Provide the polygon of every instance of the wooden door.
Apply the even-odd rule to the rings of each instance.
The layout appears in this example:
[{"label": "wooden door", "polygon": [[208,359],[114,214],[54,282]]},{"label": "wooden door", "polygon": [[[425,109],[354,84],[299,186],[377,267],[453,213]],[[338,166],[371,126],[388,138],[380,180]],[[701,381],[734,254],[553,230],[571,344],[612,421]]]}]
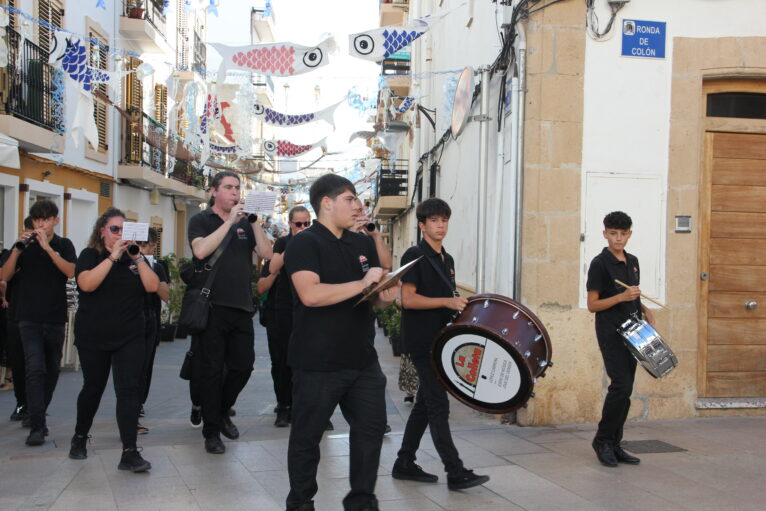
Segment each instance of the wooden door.
[{"label": "wooden door", "polygon": [[702,384],[699,395],[707,397],[751,397],[766,396],[766,134],[707,133],[706,187],[709,194],[705,199],[707,224],[702,230],[703,268],[708,274],[708,280],[703,282],[703,319],[706,323],[701,330],[703,337]]}]

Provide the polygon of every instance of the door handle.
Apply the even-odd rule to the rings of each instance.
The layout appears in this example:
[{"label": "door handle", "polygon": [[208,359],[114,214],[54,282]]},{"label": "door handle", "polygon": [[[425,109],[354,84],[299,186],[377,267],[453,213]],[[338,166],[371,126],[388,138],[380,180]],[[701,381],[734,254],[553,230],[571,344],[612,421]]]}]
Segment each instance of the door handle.
[{"label": "door handle", "polygon": [[750,300],[745,303],[745,309],[748,310],[755,310],[757,307],[758,306],[757,301],[753,300]]}]

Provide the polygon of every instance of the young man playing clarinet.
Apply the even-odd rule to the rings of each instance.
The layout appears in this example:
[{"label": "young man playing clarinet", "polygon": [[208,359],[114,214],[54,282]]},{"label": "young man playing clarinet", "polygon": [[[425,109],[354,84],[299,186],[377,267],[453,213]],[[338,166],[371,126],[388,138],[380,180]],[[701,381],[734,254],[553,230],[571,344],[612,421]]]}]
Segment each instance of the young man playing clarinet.
[{"label": "young man playing clarinet", "polygon": [[[610,381],[597,432],[592,444],[599,460],[604,466],[615,467],[620,463],[638,464],[640,460],[624,451],[620,445],[624,425],[628,416],[637,362],[625,345],[617,329],[624,322],[632,316],[643,316],[650,325],[654,325],[653,313],[640,302],[640,273],[638,259],[624,250],[631,235],[632,220],[625,212],[618,211],[607,214],[603,221],[604,227],[603,235],[608,244],[592,261],[588,270],[587,289],[588,311],[596,313],[595,324],[597,338],[606,371]],[[618,285],[616,279],[630,286],[626,289]]]}]

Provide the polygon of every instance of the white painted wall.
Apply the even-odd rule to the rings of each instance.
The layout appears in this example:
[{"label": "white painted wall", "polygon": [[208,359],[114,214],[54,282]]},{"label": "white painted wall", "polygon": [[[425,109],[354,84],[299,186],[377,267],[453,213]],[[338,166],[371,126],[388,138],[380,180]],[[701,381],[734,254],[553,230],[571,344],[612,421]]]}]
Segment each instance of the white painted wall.
[{"label": "white painted wall", "polygon": [[18,191],[19,177],[10,174],[0,173],[0,193],[3,197],[2,214],[2,223],[0,226],[3,244],[3,248],[10,248],[18,236],[18,205],[19,195]]},{"label": "white painted wall", "polygon": [[[629,2],[619,13],[611,36],[601,43],[588,38],[586,45],[582,171],[582,231],[586,235],[581,252],[581,306],[585,307],[585,282],[588,264],[604,245],[601,220],[606,213],[615,209],[624,209],[634,219],[634,236],[626,249],[638,256],[642,267],[642,291],[664,302],[665,290],[665,240],[667,235],[666,194],[668,168],[670,107],[673,43],[674,37],[766,36],[766,3],[761,0],[641,0]],[[651,59],[621,57],[622,19],[667,22],[666,59]],[[605,0],[599,0],[597,12],[603,26],[608,18]]]},{"label": "white painted wall", "polygon": [[72,242],[78,254],[83,249],[87,246],[87,242],[98,215],[98,194],[82,190],[69,189],[68,192],[72,195],[68,205],[69,209],[67,217],[67,236]]},{"label": "white painted wall", "polygon": [[[418,74],[437,71],[460,70],[468,65],[475,69],[492,63],[500,49],[495,10],[504,8],[459,0],[446,0],[442,2],[431,0],[415,0],[410,2],[410,19],[427,14],[458,7],[413,45],[412,59],[413,87],[415,93],[423,96],[421,103],[427,108],[436,109],[437,133],[424,118],[420,120],[421,129],[415,129],[410,158],[410,190],[414,190],[414,177],[420,156],[431,148],[449,124],[444,119],[444,83],[450,77],[457,78],[457,74],[442,74],[419,78]],[[436,196],[448,202],[453,210],[445,246],[455,259],[457,282],[474,288],[476,271],[477,223],[479,200],[478,180],[479,160],[479,122],[469,122],[458,138],[447,143],[440,161],[441,170],[437,184]],[[490,147],[488,177],[489,200],[481,202],[488,210],[486,263],[487,290],[508,295],[512,293],[513,250],[508,239],[508,230],[513,224],[513,202],[500,183],[494,182],[497,157],[497,113],[498,83],[493,83],[490,102]],[[394,230],[395,255],[399,257],[408,246],[415,243],[416,222],[413,210]],[[428,176],[426,171],[424,175],[424,189],[423,199],[427,198]],[[498,199],[501,203],[500,213],[495,215],[494,204]],[[479,102],[477,98],[472,115],[479,114]],[[492,246],[497,246],[501,256],[492,253]],[[479,83],[481,77],[477,76],[474,82]],[[472,17],[471,26],[466,26]]]},{"label": "white painted wall", "polygon": [[174,251],[175,235],[175,212],[171,197],[161,195],[160,202],[158,205],[151,205],[149,198],[149,193],[145,190],[132,187],[125,185],[120,186],[116,186],[114,190],[114,205],[123,211],[130,210],[138,213],[138,221],[149,223],[152,216],[163,217],[162,250],[163,255]]}]

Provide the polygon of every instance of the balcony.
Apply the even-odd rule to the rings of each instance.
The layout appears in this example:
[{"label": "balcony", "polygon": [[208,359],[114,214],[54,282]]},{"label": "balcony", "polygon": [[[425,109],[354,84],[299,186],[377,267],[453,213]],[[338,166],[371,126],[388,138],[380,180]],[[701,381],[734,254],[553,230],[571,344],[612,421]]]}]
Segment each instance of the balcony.
[{"label": "balcony", "polygon": [[373,217],[380,218],[394,217],[406,209],[407,205],[408,183],[408,161],[403,159],[393,160],[395,161],[382,160],[374,192],[375,204],[373,211]]},{"label": "balcony", "polygon": [[55,107],[53,78],[55,72],[48,63],[48,52],[28,40],[20,47],[20,34],[7,26],[9,52],[7,69],[0,71],[0,131],[18,139],[20,147],[31,152],[51,152],[64,153],[64,137],[56,132],[58,121],[54,114]]},{"label": "balcony", "polygon": [[382,0],[380,6],[380,26],[398,25],[402,25],[407,21],[408,15],[409,4],[408,0]]},{"label": "balcony", "polygon": [[130,120],[124,118],[123,131],[123,152],[118,168],[118,178],[126,180],[132,184],[147,189],[158,188],[162,194],[205,201],[206,193],[200,188],[203,178],[192,162],[179,159],[174,160],[174,167],[170,170],[167,152],[167,142],[164,135],[164,128],[160,127],[143,112],[136,109],[129,109]]},{"label": "balcony", "polygon": [[408,96],[411,84],[410,63],[409,59],[390,58],[383,61],[381,65],[381,73],[394,94],[400,96]]},{"label": "balcony", "polygon": [[190,46],[189,38],[185,35],[189,30],[180,30],[179,35],[177,53],[177,69],[174,73],[174,77],[182,82],[189,82],[197,80],[202,84],[206,81],[206,46],[200,35],[196,31],[193,31],[193,42]]},{"label": "balcony", "polygon": [[251,39],[253,44],[262,43],[274,42],[274,32],[273,15],[264,17],[265,8],[255,8],[251,8]]},{"label": "balcony", "polygon": [[134,0],[123,0],[123,13],[120,19],[120,32],[132,40],[139,48],[141,52],[152,53],[172,53],[172,49],[166,38],[167,30],[166,19],[163,13],[163,0],[145,0],[138,2]]}]

